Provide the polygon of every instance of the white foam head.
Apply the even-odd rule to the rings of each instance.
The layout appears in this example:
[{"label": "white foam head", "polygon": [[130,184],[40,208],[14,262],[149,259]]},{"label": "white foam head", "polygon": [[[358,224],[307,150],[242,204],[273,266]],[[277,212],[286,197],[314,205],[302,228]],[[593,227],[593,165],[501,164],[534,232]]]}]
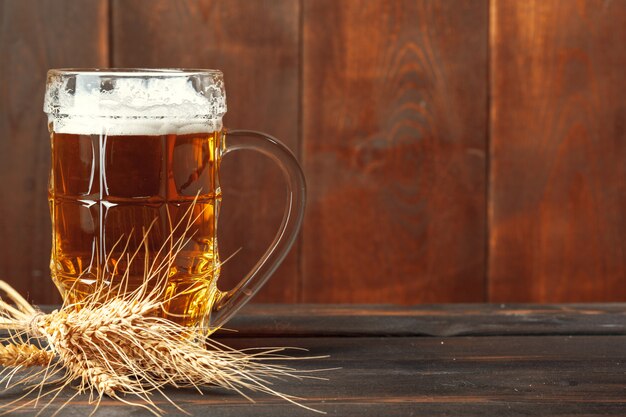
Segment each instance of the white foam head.
[{"label": "white foam head", "polygon": [[196,71],[180,70],[51,70],[48,74],[48,79],[44,105],[50,127],[55,133],[125,135],[154,135],[212,132],[222,129],[222,118],[226,111],[226,100],[222,72],[213,70],[200,70]]}]

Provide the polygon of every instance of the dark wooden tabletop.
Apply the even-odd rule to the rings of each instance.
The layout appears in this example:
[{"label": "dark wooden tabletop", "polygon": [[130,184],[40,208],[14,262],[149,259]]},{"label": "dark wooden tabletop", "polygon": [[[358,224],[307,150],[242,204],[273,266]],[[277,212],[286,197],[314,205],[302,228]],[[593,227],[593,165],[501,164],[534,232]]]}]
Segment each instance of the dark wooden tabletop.
[{"label": "dark wooden tabletop", "polygon": [[[258,346],[291,346],[309,349],[308,355],[331,355],[326,359],[294,361],[293,366],[300,369],[341,368],[323,373],[328,380],[277,381],[274,388],[285,393],[302,397],[305,404],[325,412],[330,416],[513,416],[626,415],[626,304],[544,305],[443,305],[411,307],[374,306],[262,305],[248,307],[228,324],[238,332],[221,332],[217,337],[226,344],[239,348]],[[237,394],[217,389],[206,389],[203,396],[194,391],[172,391],[167,393],[192,416],[313,416],[317,414],[272,397],[253,393],[254,404]],[[148,416],[149,412],[104,399],[95,416]],[[87,416],[93,409],[85,397],[74,401],[60,412],[59,416]],[[168,416],[183,414],[159,399]],[[33,409],[25,409],[8,415],[32,415]],[[13,396],[4,394],[0,401],[7,401]],[[51,415],[56,409],[52,408],[42,415]]]}]

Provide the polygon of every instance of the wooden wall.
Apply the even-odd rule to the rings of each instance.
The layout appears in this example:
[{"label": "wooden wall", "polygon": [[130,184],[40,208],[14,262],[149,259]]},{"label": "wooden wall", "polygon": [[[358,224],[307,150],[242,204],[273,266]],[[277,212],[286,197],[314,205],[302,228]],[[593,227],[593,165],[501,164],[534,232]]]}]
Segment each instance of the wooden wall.
[{"label": "wooden wall", "polygon": [[[309,184],[309,202],[301,238],[277,274],[256,298],[262,302],[351,302],[378,303],[626,300],[626,71],[626,1],[577,0],[133,0],[0,0],[0,275],[40,304],[59,301],[49,278],[50,225],[46,195],[50,151],[42,105],[45,71],[52,67],[206,67],[224,70],[229,104],[227,126],[263,130],[282,139],[301,160]],[[222,166],[225,194],[220,234],[221,251],[227,255],[243,245],[243,251],[223,269],[222,288],[233,284],[257,259],[271,239],[280,218],[282,197],[279,173],[264,159],[243,153],[227,158]]]}]

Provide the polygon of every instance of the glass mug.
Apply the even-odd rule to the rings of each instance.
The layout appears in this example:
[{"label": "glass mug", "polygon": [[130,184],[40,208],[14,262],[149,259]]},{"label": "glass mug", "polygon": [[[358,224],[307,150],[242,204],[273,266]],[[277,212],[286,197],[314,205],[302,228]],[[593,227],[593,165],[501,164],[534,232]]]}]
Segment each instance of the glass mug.
[{"label": "glass mug", "polygon": [[[226,100],[222,73],[217,70],[141,69],[53,69],[48,72],[44,106],[50,132],[52,164],[49,180],[49,200],[53,229],[52,238],[51,275],[65,302],[79,303],[100,285],[112,285],[124,275],[126,290],[131,291],[144,283],[146,266],[163,254],[160,249],[183,235],[186,240],[165,272],[163,308],[158,314],[187,326],[199,326],[209,332],[221,326],[258,291],[280,264],[293,244],[303,219],[306,192],[303,173],[292,153],[276,139],[261,132],[223,130],[222,119],[226,111]],[[236,287],[223,293],[217,286],[220,268],[217,241],[217,224],[221,195],[219,180],[220,159],[231,152],[243,149],[255,150],[273,159],[280,167],[287,181],[287,201],[282,223],[268,250]]]}]

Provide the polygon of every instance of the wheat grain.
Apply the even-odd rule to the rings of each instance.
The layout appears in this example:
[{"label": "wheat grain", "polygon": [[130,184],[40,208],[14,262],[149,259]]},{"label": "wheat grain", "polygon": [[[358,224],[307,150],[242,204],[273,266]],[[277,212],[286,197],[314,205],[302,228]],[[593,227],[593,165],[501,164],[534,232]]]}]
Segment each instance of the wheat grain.
[{"label": "wheat grain", "polygon": [[0,365],[10,367],[23,366],[21,367],[42,366],[46,366],[54,359],[54,355],[50,352],[42,349],[35,345],[29,343],[11,344],[5,345],[0,344]]}]

